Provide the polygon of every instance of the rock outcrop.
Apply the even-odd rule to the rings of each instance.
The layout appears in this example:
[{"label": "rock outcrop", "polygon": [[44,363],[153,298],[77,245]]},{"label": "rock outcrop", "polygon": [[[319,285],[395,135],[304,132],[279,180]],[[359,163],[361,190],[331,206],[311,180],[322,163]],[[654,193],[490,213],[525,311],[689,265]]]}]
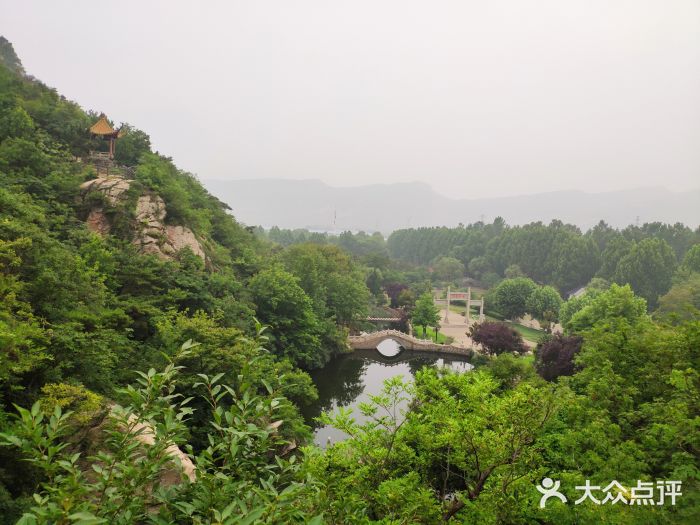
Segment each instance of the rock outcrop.
[{"label": "rock outcrop", "polygon": [[97,191],[103,194],[112,205],[116,204],[120,201],[131,186],[131,181],[123,177],[114,175],[104,175],[84,182],[80,187],[81,191],[85,194],[93,191]]},{"label": "rock outcrop", "polygon": [[193,253],[203,259],[205,259],[205,254],[201,245],[192,231],[187,227],[176,225],[166,225],[166,232],[167,244],[175,253],[186,247],[189,247]]},{"label": "rock outcrop", "polygon": [[[192,230],[185,226],[177,225],[167,225],[165,222],[167,211],[165,203],[160,196],[150,192],[140,195],[137,200],[134,211],[134,229],[133,242],[143,254],[153,254],[164,259],[172,259],[176,253],[187,247],[191,249],[194,254],[205,260],[205,254],[201,244]],[[124,202],[128,191],[131,186],[131,181],[121,176],[100,174],[96,179],[89,180],[82,184],[83,200],[89,193],[98,192],[104,196],[109,205],[115,206]],[[102,206],[94,206],[89,212],[86,222],[89,229],[101,235],[108,235],[111,231],[111,223]]]},{"label": "rock outcrop", "polygon": [[[144,448],[136,451],[137,456],[145,452],[146,447],[152,446],[155,442],[155,433],[152,425],[145,421],[139,421],[134,413],[129,415],[126,424],[119,416],[121,408],[110,402],[97,418],[90,421],[88,425],[76,428],[72,441],[75,450],[83,452],[83,458],[97,455],[108,450],[105,440],[107,430],[116,426],[123,433],[129,432],[135,441],[141,444]],[[171,443],[164,452],[170,459],[158,473],[158,481],[161,486],[169,487],[181,484],[186,478],[191,482],[196,481],[196,468],[189,456],[182,451],[176,444]],[[94,480],[90,461],[83,460],[80,465],[88,479]]]},{"label": "rock outcrop", "polygon": [[103,208],[98,207],[91,210],[86,220],[87,226],[90,230],[97,233],[102,236],[109,234],[111,230],[111,225],[107,217],[104,212]]},{"label": "rock outcrop", "polygon": [[[196,468],[191,460],[174,442],[166,450],[167,455],[176,461],[176,466],[173,468],[172,466],[161,473],[161,485],[170,486],[178,484],[180,481],[183,473],[193,483],[196,479]],[[152,426],[148,423],[137,421],[136,415],[132,414],[129,418],[129,423],[132,433],[137,441],[145,445],[150,446],[155,443],[155,433]]]}]

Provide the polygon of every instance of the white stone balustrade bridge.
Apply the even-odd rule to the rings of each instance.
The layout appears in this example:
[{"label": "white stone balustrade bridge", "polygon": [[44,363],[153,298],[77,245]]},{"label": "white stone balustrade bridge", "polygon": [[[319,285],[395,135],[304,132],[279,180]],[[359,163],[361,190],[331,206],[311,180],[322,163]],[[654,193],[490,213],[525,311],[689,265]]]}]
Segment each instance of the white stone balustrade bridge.
[{"label": "white stone balustrade bridge", "polygon": [[392,339],[406,350],[417,351],[424,351],[449,354],[454,354],[472,356],[475,351],[471,348],[453,345],[440,344],[427,340],[417,338],[396,330],[387,329],[355,336],[348,336],[348,345],[354,350],[374,350],[383,341],[387,339]]}]

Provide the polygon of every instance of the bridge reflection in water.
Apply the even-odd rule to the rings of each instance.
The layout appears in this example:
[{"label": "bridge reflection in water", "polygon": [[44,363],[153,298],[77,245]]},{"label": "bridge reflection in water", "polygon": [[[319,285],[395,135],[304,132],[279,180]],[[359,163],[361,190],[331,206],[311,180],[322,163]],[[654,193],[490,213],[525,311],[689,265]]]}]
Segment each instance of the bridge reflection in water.
[{"label": "bridge reflection in water", "polygon": [[358,349],[350,353],[336,356],[324,368],[309,371],[320,397],[302,408],[302,412],[307,422],[314,430],[314,442],[324,448],[330,439],[334,443],[348,438],[343,432],[331,426],[324,425],[315,419],[323,412],[334,412],[340,407],[352,409],[354,418],[359,422],[367,421],[359,409],[359,404],[370,401],[370,396],[381,394],[384,380],[400,375],[406,380],[410,381],[420,369],[426,366],[446,367],[458,372],[467,372],[473,368],[468,356],[444,354],[430,350],[420,351],[405,349],[393,357],[384,357],[376,347],[368,350]]},{"label": "bridge reflection in water", "polygon": [[376,348],[379,353],[383,356],[389,358],[397,356],[404,350],[404,347],[399,344],[396,340],[391,338],[388,338],[383,340],[378,344]]}]

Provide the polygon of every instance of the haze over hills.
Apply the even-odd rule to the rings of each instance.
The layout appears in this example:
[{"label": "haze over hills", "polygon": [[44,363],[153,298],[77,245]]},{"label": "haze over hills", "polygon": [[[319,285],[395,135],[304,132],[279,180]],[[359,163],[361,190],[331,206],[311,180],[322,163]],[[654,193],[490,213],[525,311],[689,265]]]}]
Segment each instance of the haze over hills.
[{"label": "haze over hills", "polygon": [[238,219],[247,224],[267,227],[304,228],[327,231],[340,230],[361,230],[388,233],[396,229],[425,226],[454,226],[482,220],[490,222],[499,215],[510,224],[521,224],[537,221],[547,222],[556,219],[575,224],[585,230],[603,219],[612,226],[621,227],[637,222],[681,222],[695,228],[700,224],[700,189],[684,192],[673,192],[663,188],[646,188],[600,193],[576,191],[562,191],[509,197],[472,199],[449,199],[437,193],[426,183],[379,184],[353,187],[332,187],[318,180],[257,179],[253,180],[205,180],[204,184],[215,195],[230,206]]}]

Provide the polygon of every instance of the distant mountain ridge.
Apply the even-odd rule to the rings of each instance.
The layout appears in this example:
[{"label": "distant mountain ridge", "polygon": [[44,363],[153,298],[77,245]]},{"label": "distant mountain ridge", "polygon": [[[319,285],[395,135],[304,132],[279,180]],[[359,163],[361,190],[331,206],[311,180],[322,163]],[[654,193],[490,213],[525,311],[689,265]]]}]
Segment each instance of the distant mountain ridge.
[{"label": "distant mountain ridge", "polygon": [[700,189],[684,192],[673,192],[663,188],[645,188],[597,193],[578,191],[562,191],[507,197],[475,199],[450,199],[438,194],[427,184],[418,182],[370,185],[354,187],[333,187],[317,180],[257,179],[253,180],[203,180],[208,190],[229,205],[238,219],[247,224],[330,231],[337,230],[361,230],[387,233],[400,228],[427,226],[454,226],[483,220],[489,222],[499,215],[510,224],[523,224],[535,221],[548,222],[555,218],[588,229],[602,219],[613,226],[622,227],[639,222],[681,222],[693,228],[700,226]]}]

